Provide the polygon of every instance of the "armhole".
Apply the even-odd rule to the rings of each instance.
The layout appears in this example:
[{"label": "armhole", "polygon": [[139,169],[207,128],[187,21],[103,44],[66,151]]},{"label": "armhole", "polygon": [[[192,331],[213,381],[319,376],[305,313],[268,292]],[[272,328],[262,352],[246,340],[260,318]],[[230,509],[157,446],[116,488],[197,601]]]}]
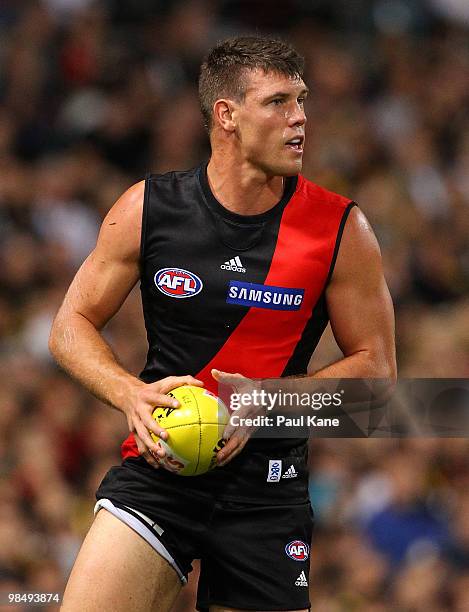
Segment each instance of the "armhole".
[{"label": "armhole", "polygon": [[325,285],[326,288],[331,279],[334,269],[340,245],[341,240],[347,219],[349,214],[353,207],[357,206],[357,202],[351,201],[348,205],[344,211],[341,219],[337,234],[332,258],[329,271]]},{"label": "armhole", "polygon": [[150,191],[151,173],[147,173],[145,177],[144,195],[142,213],[142,223],[140,243],[140,268],[142,272],[143,266],[145,254],[145,249],[147,229],[147,222],[149,205]]}]

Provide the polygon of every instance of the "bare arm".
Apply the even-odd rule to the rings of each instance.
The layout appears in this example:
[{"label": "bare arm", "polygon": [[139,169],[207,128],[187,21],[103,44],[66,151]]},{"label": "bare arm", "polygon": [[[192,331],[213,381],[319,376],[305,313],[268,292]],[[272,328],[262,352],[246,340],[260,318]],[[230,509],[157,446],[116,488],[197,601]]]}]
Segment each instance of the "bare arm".
[{"label": "bare arm", "polygon": [[148,434],[150,430],[165,439],[166,434],[150,416],[154,405],[173,405],[174,400],[165,395],[169,390],[185,383],[202,384],[191,377],[170,377],[148,385],[125,370],[118,362],[110,347],[99,332],[118,310],[139,278],[139,257],[144,185],[143,180],[126,191],[112,208],[103,222],[96,246],[78,271],[70,286],[53,324],[49,344],[51,352],[60,365],[97,397],[126,415],[130,431],[135,431],[138,448],[148,461],[155,464],[147,449],[161,457],[165,455]]},{"label": "bare arm", "polygon": [[344,355],[343,359],[326,367],[313,375],[318,378],[381,378],[395,381],[396,371],[393,304],[383,275],[380,250],[374,234],[363,213],[356,206],[350,212],[343,234],[335,267],[331,281],[326,291],[326,300],[333,334]]},{"label": "bare arm", "polygon": [[117,362],[110,348],[99,332],[109,320],[119,309],[139,277],[138,256],[143,196],[143,186],[139,183],[127,191],[114,205],[103,222],[96,246],[80,268],[70,286],[53,324],[49,344],[51,352],[61,366],[101,400],[120,410],[124,410],[126,398],[140,382],[123,369]]}]

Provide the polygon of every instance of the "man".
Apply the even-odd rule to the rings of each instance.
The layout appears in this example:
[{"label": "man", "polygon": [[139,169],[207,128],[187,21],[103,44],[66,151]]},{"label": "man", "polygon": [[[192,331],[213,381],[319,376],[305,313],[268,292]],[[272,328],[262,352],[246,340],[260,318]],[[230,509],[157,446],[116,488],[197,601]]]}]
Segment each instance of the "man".
[{"label": "man", "polygon": [[[150,429],[163,440],[167,434],[151,418],[154,405],[174,405],[167,392],[182,384],[204,385],[216,392],[219,379],[228,380],[237,373],[253,378],[302,375],[329,318],[344,358],[314,375],[320,377],[394,378],[395,370],[392,305],[382,272],[379,249],[365,217],[351,201],[321,188],[300,176],[306,126],[304,103],[308,91],[302,78],[303,60],[290,45],[257,36],[224,41],[211,51],[200,71],[200,100],[212,147],[210,162],[194,170],[153,176],[129,189],[115,204],[103,222],[97,245],[76,275],[54,322],[49,347],[59,363],[92,392],[125,415],[131,434],[122,446],[124,463],[111,469],[98,489],[97,515],[79,554],[64,596],[63,610],[169,610],[196,557],[202,560],[197,604],[200,610],[308,610],[309,546],[312,524],[307,488],[305,440],[246,440],[236,430],[218,455],[219,467],[203,476],[184,478],[158,468],[165,454],[151,438]],[[139,379],[122,369],[100,332],[139,279],[149,343],[148,361]],[[282,461],[298,477],[274,481],[268,476],[272,460]]]}]

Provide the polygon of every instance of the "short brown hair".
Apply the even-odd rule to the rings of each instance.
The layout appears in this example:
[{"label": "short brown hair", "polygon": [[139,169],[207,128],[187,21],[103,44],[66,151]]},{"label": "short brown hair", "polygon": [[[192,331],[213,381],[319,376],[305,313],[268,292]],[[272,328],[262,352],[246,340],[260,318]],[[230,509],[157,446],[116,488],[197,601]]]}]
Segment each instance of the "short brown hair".
[{"label": "short brown hair", "polygon": [[244,36],[224,40],[211,49],[202,64],[199,79],[199,99],[205,126],[210,131],[212,124],[212,109],[216,100],[223,97],[229,97],[240,101],[244,98],[246,82],[244,78],[247,70],[261,69],[267,72],[276,72],[286,76],[302,78],[304,65],[304,60],[290,44],[279,39],[256,36]]}]

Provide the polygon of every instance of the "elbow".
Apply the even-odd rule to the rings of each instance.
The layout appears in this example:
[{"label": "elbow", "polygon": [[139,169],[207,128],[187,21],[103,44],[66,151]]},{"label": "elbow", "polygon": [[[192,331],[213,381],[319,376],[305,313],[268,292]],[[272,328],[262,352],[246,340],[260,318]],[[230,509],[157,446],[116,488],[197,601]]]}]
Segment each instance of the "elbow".
[{"label": "elbow", "polygon": [[59,327],[60,327],[58,319],[57,320],[57,316],[52,325],[49,336],[48,343],[48,347],[49,351],[55,360],[58,361],[60,353],[60,344],[59,340],[60,334]]},{"label": "elbow", "polygon": [[56,331],[55,327],[56,327],[55,321],[54,321],[51,328],[48,341],[48,348],[51,355],[55,358],[56,358],[57,345],[56,338]]},{"label": "elbow", "polygon": [[397,384],[397,367],[395,355],[394,354],[382,360],[377,369],[379,370],[378,375],[375,377],[380,379],[380,393],[378,394],[382,400],[388,400],[393,394]]},{"label": "elbow", "polygon": [[386,361],[385,369],[386,371],[386,378],[389,382],[389,386],[392,391],[397,383],[397,366],[395,352]]},{"label": "elbow", "polygon": [[395,359],[384,359],[377,367],[377,373],[375,377],[388,381],[390,386],[395,386],[397,379],[397,368]]},{"label": "elbow", "polygon": [[397,381],[397,368],[395,352],[393,351],[386,354],[383,350],[367,351],[367,364],[368,375],[366,376],[370,381],[374,381],[373,388],[377,398],[382,399],[389,398],[393,393],[396,387]]},{"label": "elbow", "polygon": [[385,348],[381,346],[367,352],[368,356],[368,361],[369,367],[372,372],[371,378],[380,379],[387,382],[390,387],[394,388],[397,381],[397,369],[396,356],[394,347]]},{"label": "elbow", "polygon": [[395,363],[394,362],[394,366],[389,376],[390,383],[393,389],[396,387],[397,381],[397,367]]},{"label": "elbow", "polygon": [[388,370],[387,375],[385,379],[385,383],[384,396],[389,399],[394,393],[396,388],[397,382],[397,370],[395,362]]}]

